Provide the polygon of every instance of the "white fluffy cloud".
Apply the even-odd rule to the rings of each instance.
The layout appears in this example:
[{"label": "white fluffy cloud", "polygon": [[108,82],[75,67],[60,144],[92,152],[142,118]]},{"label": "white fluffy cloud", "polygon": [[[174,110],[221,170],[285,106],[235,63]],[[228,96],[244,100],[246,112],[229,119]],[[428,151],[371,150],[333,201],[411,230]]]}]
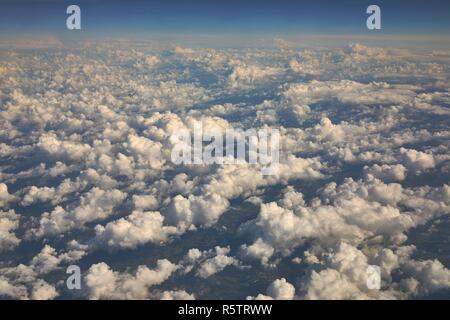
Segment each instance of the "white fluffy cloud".
[{"label": "white fluffy cloud", "polygon": [[253,85],[255,82],[262,81],[266,81],[270,78],[273,78],[283,72],[283,70],[279,68],[273,67],[263,67],[252,65],[238,65],[233,68],[232,73],[228,76],[228,80],[232,88],[240,88]]},{"label": "white fluffy cloud", "polygon": [[365,166],[364,168],[364,172],[373,176],[385,182],[391,182],[402,181],[406,178],[407,170],[404,166],[400,164],[394,165],[389,165],[385,164],[381,165],[382,166],[375,164],[371,167]]},{"label": "white fluffy cloud", "polygon": [[9,204],[7,203],[10,202],[14,200],[14,196],[10,194],[9,194],[7,185],[3,183],[0,183],[0,207],[5,207]]},{"label": "white fluffy cloud", "polygon": [[287,282],[285,278],[281,278],[276,280],[270,284],[266,291],[267,295],[260,294],[255,297],[247,297],[248,300],[290,300],[294,299],[295,295],[295,288],[291,283]]},{"label": "white fluffy cloud", "polygon": [[164,226],[164,217],[158,212],[149,212],[135,211],[126,217],[109,223],[105,226],[98,225],[95,227],[96,235],[94,240],[94,245],[98,246],[103,246],[113,248],[134,248],[140,244],[144,244],[148,242],[157,243],[163,242],[167,240],[169,236],[174,235],[178,233],[178,228],[171,226]]},{"label": "white fluffy cloud", "polygon": [[435,162],[432,154],[429,154],[411,149],[400,148],[400,152],[404,157],[406,164],[411,170],[416,171],[421,171],[433,168],[435,167]]},{"label": "white fluffy cloud", "polygon": [[[272,256],[274,250],[283,254],[290,254],[292,250],[302,244],[308,239],[313,240],[323,245],[329,245],[343,240],[355,245],[360,244],[373,237],[377,237],[393,244],[401,243],[406,240],[406,231],[415,226],[425,223],[434,217],[444,214],[448,214],[450,209],[450,199],[448,195],[448,185],[441,188],[411,190],[402,188],[399,184],[392,183],[386,184],[370,176],[366,180],[356,181],[348,178],[340,187],[333,183],[329,184],[323,188],[318,198],[313,199],[309,207],[304,204],[303,195],[288,188],[283,198],[277,203],[262,204],[257,218],[242,225],[241,232],[249,231],[255,234],[256,242],[251,245],[243,245],[243,251],[249,254],[251,248],[265,247],[258,255],[263,263],[267,264],[268,257]],[[400,203],[406,209],[399,209]]]},{"label": "white fluffy cloud", "polygon": [[52,200],[55,196],[55,188],[44,187],[40,188],[36,187],[37,186],[32,186],[21,202],[22,205],[26,206],[31,204],[35,202],[46,202]]},{"label": "white fluffy cloud", "polygon": [[[405,241],[414,242],[409,230],[439,218],[448,219],[450,188],[445,184],[449,168],[448,142],[450,134],[446,120],[449,114],[448,67],[449,55],[437,52],[425,54],[407,50],[376,48],[353,44],[343,48],[298,49],[295,41],[277,39],[277,48],[218,49],[170,47],[168,51],[148,42],[135,47],[129,40],[87,46],[79,51],[38,52],[31,57],[20,52],[4,52],[0,66],[0,99],[3,103],[0,118],[0,250],[13,250],[19,245],[30,240],[42,243],[42,250],[34,253],[28,265],[20,264],[14,255],[0,271],[0,295],[20,299],[49,299],[57,297],[60,288],[47,281],[67,263],[94,256],[96,249],[132,250],[149,243],[158,245],[158,255],[196,232],[207,232],[210,237],[226,236],[220,242],[222,247],[201,251],[193,248],[177,265],[160,259],[156,268],[138,267],[130,262],[126,271],[117,272],[115,264],[95,263],[86,274],[87,296],[96,299],[118,298],[190,299],[203,296],[201,292],[190,293],[189,288],[156,288],[169,277],[181,275],[201,281],[211,276],[221,277],[226,267],[246,269],[234,255],[250,264],[261,261],[263,273],[276,272],[281,260],[291,261],[295,252],[295,267],[308,269],[303,285],[296,288],[280,275],[259,298],[278,299],[305,298],[398,298],[419,297],[448,288],[448,266],[439,261],[439,252],[433,252],[437,260],[415,260],[409,257],[413,249],[404,245]],[[277,175],[263,177],[260,165],[173,165],[170,152],[176,142],[172,134],[179,129],[193,130],[196,122],[201,120],[205,128],[267,128],[280,130],[280,163]],[[365,288],[365,268],[370,264],[381,265],[384,288],[376,294]],[[243,221],[237,238],[230,239],[240,218],[251,220]]]},{"label": "white fluffy cloud", "polygon": [[[409,257],[414,247],[400,247],[394,252],[389,249],[383,249],[372,257],[370,251],[366,254],[351,245],[341,243],[324,261],[325,269],[318,271],[313,271],[302,287],[303,298],[310,299],[402,299],[450,288],[448,280],[450,270],[446,269],[437,261],[415,261]],[[367,282],[369,274],[367,269],[370,261],[381,267],[381,290],[374,290],[370,289]],[[404,275],[399,282],[393,283],[391,274],[394,269],[399,269],[403,271]]]},{"label": "white fluffy cloud", "polygon": [[229,200],[241,196],[249,195],[261,187],[282,183],[286,183],[291,179],[299,179],[312,180],[324,177],[321,173],[322,165],[318,158],[310,158],[304,159],[293,156],[289,156],[284,162],[280,163],[277,175],[271,176],[262,176],[260,168],[251,166],[247,164],[242,164],[235,166],[224,166],[216,173],[207,178],[207,183],[199,186],[198,190],[202,195],[190,195],[186,197],[179,195],[173,198],[167,212],[168,221],[187,229],[191,224],[209,226],[215,223],[218,219],[229,206]]},{"label": "white fluffy cloud", "polygon": [[258,238],[252,245],[243,244],[240,249],[243,257],[248,258],[260,260],[263,265],[268,265],[270,257],[274,254],[274,248],[270,245],[266,243],[260,238]]},{"label": "white fluffy cloud", "polygon": [[55,235],[76,228],[81,228],[86,223],[93,221],[105,219],[112,214],[114,207],[122,203],[127,194],[116,189],[106,191],[95,187],[81,197],[79,205],[73,208],[67,210],[58,206],[50,213],[44,213],[40,219],[38,228],[31,231],[37,236]]},{"label": "white fluffy cloud", "polygon": [[20,264],[10,267],[0,267],[0,297],[6,297],[16,299],[50,300],[59,296],[59,293],[55,285],[48,283],[44,278],[48,273],[53,272],[59,269],[62,262],[67,262],[74,261],[73,256],[73,251],[61,252],[59,255],[56,250],[49,245],[45,245],[39,253],[31,259],[29,265]]},{"label": "white fluffy cloud", "polygon": [[229,248],[225,248],[215,247],[215,257],[209,258],[202,262],[196,273],[196,275],[203,278],[207,278],[221,271],[226,267],[232,265],[238,265],[239,261],[233,257],[227,256],[230,250]]},{"label": "white fluffy cloud", "polygon": [[34,284],[31,299],[36,300],[51,300],[58,296],[58,294],[56,290],[53,286],[42,280],[39,280]]},{"label": "white fluffy cloud", "polygon": [[89,294],[89,299],[147,299],[152,297],[151,287],[162,283],[168,279],[177,268],[177,266],[169,261],[165,260],[158,260],[155,269],[150,269],[145,266],[139,266],[134,274],[114,272],[106,263],[100,263],[92,265],[89,269],[84,278]]},{"label": "white fluffy cloud", "polygon": [[38,147],[44,150],[53,156],[57,157],[61,159],[80,160],[87,156],[91,149],[89,145],[78,142],[66,141],[60,141],[55,135],[47,134],[49,135],[44,135],[39,139]]},{"label": "white fluffy cloud", "polygon": [[162,300],[195,300],[195,296],[192,294],[190,294],[183,290],[178,290],[176,291],[173,290],[169,291],[165,291],[161,294],[159,298]]},{"label": "white fluffy cloud", "polygon": [[201,251],[197,248],[193,248],[188,251],[184,258],[180,263],[182,273],[186,274],[194,271],[196,276],[202,278],[207,278],[215,274],[220,272],[229,266],[235,266],[233,267],[244,268],[243,267],[238,259],[229,255],[230,251],[230,247],[223,247],[217,246],[213,249]]},{"label": "white fluffy cloud", "polygon": [[16,214],[14,210],[10,210],[5,212],[0,211],[0,251],[10,250],[19,244],[21,240],[15,235],[14,230],[18,229],[19,225],[20,215]]},{"label": "white fluffy cloud", "polygon": [[[267,295],[260,294],[255,297],[247,297],[247,299],[267,300],[272,299],[310,299],[314,300],[321,299],[332,300],[353,299],[403,299],[422,295],[450,288],[449,278],[450,270],[446,268],[439,262],[435,260],[417,261],[410,258],[411,253],[416,248],[409,246],[399,247],[394,251],[382,248],[368,250],[364,252],[349,244],[342,242],[321,253],[320,264],[315,264],[310,270],[308,275],[303,278],[299,284],[298,296],[295,295],[296,289],[284,279],[275,280],[267,289]],[[370,287],[368,282],[370,274],[368,269],[370,265],[380,266],[381,272],[380,276],[381,286],[380,290],[374,290]],[[397,282],[393,282],[392,274],[393,270],[402,270],[403,275]]]}]

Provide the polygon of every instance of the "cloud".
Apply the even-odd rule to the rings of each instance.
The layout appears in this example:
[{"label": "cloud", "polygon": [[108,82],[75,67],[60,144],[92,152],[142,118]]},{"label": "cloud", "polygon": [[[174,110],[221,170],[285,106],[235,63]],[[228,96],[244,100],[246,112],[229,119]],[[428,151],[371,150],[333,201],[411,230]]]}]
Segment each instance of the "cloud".
[{"label": "cloud", "polygon": [[187,274],[194,270],[197,277],[204,278],[208,278],[213,275],[220,272],[229,266],[232,266],[240,268],[246,268],[246,266],[242,266],[239,260],[233,256],[229,256],[230,251],[230,247],[223,247],[217,246],[213,249],[201,251],[199,249],[195,248],[190,249],[179,265],[183,274]]},{"label": "cloud", "polygon": [[164,166],[164,160],[161,155],[161,150],[162,146],[159,142],[155,142],[144,137],[130,135],[128,138],[128,141],[125,145],[126,148],[134,154],[137,159],[138,163],[142,163],[154,169],[160,169],[163,164]]},{"label": "cloud", "polygon": [[274,67],[263,67],[252,65],[238,65],[233,68],[232,73],[228,77],[229,83],[232,88],[239,88],[239,89],[251,86],[255,83],[262,81],[266,82],[269,79],[274,78],[282,73],[283,71],[282,69]]},{"label": "cloud", "polygon": [[241,255],[246,258],[255,259],[256,259],[260,260],[261,264],[266,265],[268,265],[270,257],[272,256],[274,252],[274,248],[268,244],[264,242],[261,238],[258,238],[253,244],[249,245],[243,244],[240,249],[241,251]]},{"label": "cloud", "polygon": [[147,242],[156,243],[162,243],[167,241],[168,237],[180,233],[176,227],[162,225],[164,222],[164,217],[158,212],[152,212],[134,211],[128,217],[110,222],[104,226],[98,225],[95,227],[96,235],[93,241],[95,246],[103,246],[111,248],[134,248]]},{"label": "cloud", "polygon": [[287,282],[285,278],[281,278],[276,280],[270,284],[266,291],[267,295],[260,294],[255,297],[247,297],[247,300],[290,300],[294,299],[295,295],[295,288],[291,283]]},{"label": "cloud", "polygon": [[26,290],[27,290],[25,286],[15,286],[8,281],[9,280],[2,276],[0,276],[0,296],[7,297],[9,297],[13,299],[23,299],[27,296]]},{"label": "cloud", "polygon": [[155,196],[151,195],[133,195],[133,197],[132,197],[134,205],[136,209],[155,209],[158,205],[158,201]]},{"label": "cloud", "polygon": [[20,215],[16,214],[14,210],[10,210],[5,212],[0,210],[0,252],[2,251],[11,250],[17,246],[22,241],[15,235],[14,231],[18,229],[19,225]]},{"label": "cloud", "polygon": [[55,188],[44,187],[40,188],[36,187],[37,186],[32,186],[21,202],[21,205],[26,206],[33,204],[31,203],[40,202],[46,202],[53,199],[55,196]]},{"label": "cloud", "polygon": [[444,289],[450,289],[450,269],[446,268],[442,263],[437,260],[433,260],[417,261],[412,260],[407,262],[404,268],[406,272],[414,277],[415,281],[418,285],[418,287],[414,289],[418,290],[412,292],[420,295],[426,295]]},{"label": "cloud", "polygon": [[348,80],[330,81],[321,81],[313,80],[305,84],[291,84],[283,94],[286,97],[292,102],[309,105],[321,101],[329,101],[336,100],[342,103],[346,103],[354,105],[364,104],[405,104],[412,103],[412,98],[416,95],[414,90],[418,87],[402,85],[393,85],[386,83],[374,82],[367,84],[360,83],[355,81]]},{"label": "cloud", "polygon": [[195,300],[195,296],[192,294],[190,294],[183,290],[180,290],[176,291],[165,291],[161,294],[160,299],[163,300]]},{"label": "cloud", "polygon": [[7,207],[8,203],[8,202],[12,202],[15,199],[14,196],[8,193],[8,188],[6,184],[2,183],[0,183],[0,207]]},{"label": "cloud", "polygon": [[[449,270],[444,267],[437,261],[428,260],[419,262],[410,258],[411,253],[415,247],[400,247],[394,252],[388,249],[383,249],[372,258],[368,257],[361,251],[356,248],[345,243],[341,243],[325,260],[325,265],[321,271],[312,271],[307,281],[302,284],[302,298],[311,299],[403,299],[430,293],[440,289],[448,289],[450,286],[448,282]],[[382,285],[381,290],[372,290],[367,286],[369,259],[381,266],[381,275]],[[396,283],[392,282],[392,271],[398,269],[404,272],[403,277]]]},{"label": "cloud", "polygon": [[373,176],[385,182],[389,182],[402,181],[406,178],[407,169],[403,165],[399,164],[395,165],[389,165],[385,164],[381,165],[382,166],[375,164],[371,167],[365,166],[364,168],[364,172]]},{"label": "cloud", "polygon": [[292,250],[305,243],[308,239],[326,246],[332,245],[339,241],[345,241],[354,245],[361,244],[373,237],[380,237],[389,243],[398,244],[406,240],[406,232],[411,228],[425,223],[434,217],[449,212],[448,185],[441,188],[411,190],[394,183],[387,184],[370,176],[365,180],[355,181],[347,178],[344,183],[338,186],[334,183],[327,184],[321,191],[318,198],[313,199],[309,206],[305,204],[302,194],[288,189],[280,201],[262,204],[257,218],[240,225],[241,233],[248,232],[253,233],[257,240],[254,244],[242,246],[244,252],[248,252],[250,248],[257,248],[264,244],[264,254],[260,253],[262,262],[267,264],[268,252],[273,252],[289,256]]},{"label": "cloud", "polygon": [[39,280],[34,284],[31,299],[36,300],[51,300],[58,296],[58,294],[56,290],[53,286],[42,280]]},{"label": "cloud", "polygon": [[237,265],[239,264],[238,260],[232,257],[227,256],[230,250],[229,248],[225,248],[215,247],[216,254],[215,256],[204,261],[197,270],[196,275],[202,278],[207,278],[221,271],[226,267],[232,265]]},{"label": "cloud", "polygon": [[404,160],[408,168],[413,171],[422,171],[436,167],[435,166],[435,162],[432,154],[429,154],[411,149],[400,148],[400,153],[404,156]]},{"label": "cloud", "polygon": [[200,185],[194,193],[198,190],[201,195],[190,195],[187,197],[180,195],[173,197],[165,214],[170,224],[175,224],[182,228],[188,228],[192,225],[201,225],[210,226],[214,224],[228,207],[230,200],[239,196],[252,194],[258,188],[269,185],[274,185],[278,183],[286,183],[291,179],[306,179],[310,180],[319,179],[323,177],[320,171],[322,165],[317,158],[304,159],[290,156],[283,162],[279,166],[278,174],[273,176],[262,176],[260,168],[244,163],[235,166],[225,165],[220,168],[216,174],[210,175],[207,179],[207,183]]},{"label": "cloud", "polygon": [[88,155],[87,154],[91,152],[91,148],[89,145],[77,142],[67,141],[61,141],[53,134],[44,134],[40,139],[37,146],[52,156],[59,158],[57,159],[80,160],[84,158]]},{"label": "cloud", "polygon": [[34,235],[39,237],[59,234],[75,228],[81,228],[86,223],[104,219],[113,214],[114,207],[122,203],[126,197],[126,193],[116,189],[106,191],[95,187],[80,198],[79,205],[69,211],[59,206],[54,209],[51,213],[46,212],[41,217],[39,221],[39,227],[31,231]]},{"label": "cloud", "polygon": [[[26,255],[32,256],[27,266],[14,253],[0,270],[0,294],[11,299],[56,298],[61,284],[50,282],[65,263],[94,258],[96,249],[109,249],[112,260],[95,265],[86,273],[91,285],[83,295],[93,298],[188,299],[208,296],[172,285],[156,287],[169,277],[182,276],[203,283],[210,277],[236,276],[222,270],[238,267],[247,277],[255,271],[239,262],[262,263],[261,276],[276,273],[278,278],[260,298],[416,298],[447,289],[448,268],[439,251],[431,250],[432,260],[411,256],[416,239],[411,233],[412,228],[445,219],[450,212],[450,187],[445,183],[449,167],[448,142],[450,134],[446,120],[450,98],[448,90],[448,55],[438,52],[419,52],[354,44],[341,48],[296,48],[292,42],[277,40],[278,48],[269,50],[262,48],[228,49],[165,47],[149,42],[118,41],[85,46],[82,51],[38,51],[32,57],[16,50],[5,50],[0,67],[2,112],[0,116],[0,207],[0,251],[28,248],[31,242],[41,245],[37,250],[30,248]],[[199,120],[205,128],[278,129],[280,133],[280,164],[276,176],[262,176],[260,165],[174,165],[170,153],[177,140],[172,136],[177,129],[192,131]],[[194,232],[206,232],[219,247],[208,250],[191,249],[177,264],[163,262],[155,268],[139,267],[130,260],[119,268],[115,262],[119,250],[132,250],[147,244],[154,259],[163,258],[179,242],[188,241]],[[372,264],[381,266],[383,288],[377,294],[365,288],[365,268]],[[298,270],[301,284],[295,288],[289,282],[292,274],[282,274],[285,262]],[[437,229],[432,227],[425,236],[434,236]]]},{"label": "cloud", "polygon": [[155,269],[150,269],[145,266],[139,266],[134,274],[114,272],[106,263],[98,263],[91,266],[84,277],[90,299],[147,299],[151,298],[151,293],[149,289],[153,286],[161,284],[168,279],[177,267],[168,260],[158,260]]},{"label": "cloud", "polygon": [[45,245],[41,252],[32,259],[30,266],[40,274],[45,274],[50,272],[56,269],[59,264],[60,264],[61,260],[56,254],[56,250],[48,245]]},{"label": "cloud", "polygon": [[10,267],[0,267],[0,297],[8,297],[14,299],[29,300],[27,299],[40,300],[50,300],[59,296],[57,288],[43,279],[47,274],[58,269],[61,262],[67,261],[67,253],[58,254],[55,249],[46,244],[39,253],[32,258],[29,265],[20,264]]}]

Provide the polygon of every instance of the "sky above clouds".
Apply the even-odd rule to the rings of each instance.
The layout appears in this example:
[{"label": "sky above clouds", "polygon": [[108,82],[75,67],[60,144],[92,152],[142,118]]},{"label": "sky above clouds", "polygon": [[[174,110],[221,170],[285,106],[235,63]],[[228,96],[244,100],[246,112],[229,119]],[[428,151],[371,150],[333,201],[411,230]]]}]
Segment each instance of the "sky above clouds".
[{"label": "sky above clouds", "polygon": [[[0,14],[1,36],[32,35],[46,34],[61,37],[71,36],[65,29],[65,10],[71,3],[81,6],[83,33],[92,37],[132,36],[145,38],[152,35],[171,34],[230,34],[237,37],[243,34],[270,34],[275,33],[290,35],[298,33],[307,34],[368,34],[365,24],[366,8],[373,2],[352,0],[336,1],[323,0],[311,1],[266,0],[254,1],[214,1],[194,0],[189,2],[178,0],[165,1],[155,0],[146,1],[134,0],[124,2],[112,0],[84,1],[28,1],[24,0],[14,1],[4,0]],[[411,35],[424,34],[449,34],[450,28],[447,13],[450,9],[449,2],[433,0],[429,1],[420,0],[406,1],[377,1],[382,10],[383,28],[379,34],[407,34]]]}]

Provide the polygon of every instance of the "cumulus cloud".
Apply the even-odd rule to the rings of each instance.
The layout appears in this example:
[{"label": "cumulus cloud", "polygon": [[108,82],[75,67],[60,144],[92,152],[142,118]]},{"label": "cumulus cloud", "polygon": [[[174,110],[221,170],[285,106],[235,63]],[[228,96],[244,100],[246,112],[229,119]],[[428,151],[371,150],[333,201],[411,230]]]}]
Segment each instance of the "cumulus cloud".
[{"label": "cumulus cloud", "polygon": [[183,290],[179,290],[175,291],[171,290],[173,291],[165,291],[160,295],[160,299],[163,300],[195,300],[195,296],[192,294],[190,294]]},{"label": "cumulus cloud", "polygon": [[409,169],[416,171],[421,171],[433,168],[435,167],[435,162],[432,154],[429,154],[415,150],[411,149],[400,148],[400,153],[404,156],[404,160]]},{"label": "cumulus cloud", "polygon": [[174,264],[165,259],[163,260],[158,260],[155,269],[150,269],[145,266],[139,266],[134,274],[126,273],[121,273],[113,271],[106,263],[98,263],[91,266],[86,274],[84,278],[90,299],[147,299],[151,298],[152,294],[150,290],[152,286],[158,285],[166,281],[177,268]]},{"label": "cumulus cloud", "polygon": [[[249,248],[257,248],[264,243],[264,254],[260,253],[262,262],[267,263],[267,253],[274,251],[286,255],[309,239],[313,240],[323,245],[329,245],[344,240],[352,244],[359,244],[373,237],[377,236],[394,244],[402,243],[407,238],[405,233],[411,228],[449,211],[449,199],[447,195],[448,186],[434,189],[422,189],[414,190],[404,189],[401,185],[393,183],[386,184],[370,176],[366,180],[356,181],[349,179],[339,186],[332,182],[323,188],[319,197],[313,200],[309,206],[305,205],[302,194],[289,190],[279,202],[262,204],[257,218],[242,225],[241,232],[249,231],[255,234],[256,242],[249,246],[243,246],[244,252],[249,252]],[[406,209],[399,209],[400,203]]]},{"label": "cumulus cloud", "polygon": [[55,188],[44,187],[40,188],[36,187],[37,186],[32,186],[28,192],[23,198],[21,202],[21,205],[26,206],[31,204],[35,202],[46,202],[53,199],[55,196]]},{"label": "cumulus cloud", "polygon": [[45,245],[39,254],[34,257],[31,261],[31,267],[39,273],[41,274],[45,274],[56,269],[59,264],[61,260],[57,255],[56,250],[48,245]]},{"label": "cumulus cloud", "polygon": [[19,244],[21,240],[17,238],[14,232],[19,226],[20,215],[16,214],[14,210],[10,210],[5,212],[0,211],[0,252],[13,249],[15,247]]},{"label": "cumulus cloud", "polygon": [[254,298],[250,296],[246,298],[249,300],[290,300],[294,299],[295,295],[295,288],[291,283],[287,282],[285,278],[281,278],[276,280],[270,284],[266,291],[267,295],[260,294]]},{"label": "cumulus cloud", "polygon": [[216,255],[213,257],[208,259],[201,263],[201,264],[197,271],[196,275],[202,278],[207,278],[213,275],[218,272],[222,271],[226,267],[232,265],[237,265],[239,264],[238,260],[234,258],[226,255],[230,252],[230,248],[225,248],[215,247]]},{"label": "cumulus cloud", "polygon": [[149,212],[135,211],[126,217],[109,223],[105,226],[98,225],[95,227],[96,235],[95,239],[93,240],[95,246],[103,246],[113,248],[134,248],[139,245],[149,242],[156,243],[160,243],[166,241],[168,237],[178,233],[178,228],[171,226],[164,226],[164,217],[158,212]]},{"label": "cumulus cloud", "polygon": [[261,238],[258,238],[254,243],[250,245],[244,244],[240,248],[242,256],[246,258],[250,258],[260,260],[261,264],[266,265],[268,265],[270,257],[272,256],[274,252],[274,248],[268,244],[264,242]]},{"label": "cumulus cloud", "polygon": [[406,104],[411,102],[415,94],[414,90],[418,87],[401,85],[391,85],[387,83],[379,83],[375,82],[367,84],[360,83],[355,81],[346,80],[334,81],[321,81],[313,80],[306,84],[299,84],[291,85],[288,90],[283,94],[289,95],[290,99],[302,104],[311,104],[323,100],[328,100],[337,99],[340,103],[361,104],[382,104],[387,103],[396,104]]},{"label": "cumulus cloud", "polygon": [[261,67],[253,65],[238,65],[233,68],[232,73],[228,76],[228,80],[232,88],[240,88],[253,85],[256,82],[264,80],[267,81],[268,78],[272,78],[282,73],[282,69],[274,67]]},{"label": "cumulus cloud", "polygon": [[207,278],[215,274],[220,272],[229,266],[232,266],[240,268],[245,268],[246,266],[241,265],[240,261],[236,258],[230,255],[230,247],[223,247],[217,246],[213,249],[201,251],[197,248],[193,248],[189,250],[182,261],[180,261],[180,265],[182,273],[185,274],[195,271],[195,276],[202,278]]},{"label": "cumulus cloud", "polygon": [[44,278],[47,274],[59,269],[62,262],[70,261],[68,252],[63,252],[59,253],[49,245],[45,245],[39,253],[33,257],[28,265],[23,264],[19,264],[15,266],[0,268],[0,297],[6,297],[14,299],[21,299],[25,300],[29,299],[38,300],[52,300],[60,295],[55,285],[48,283]]},{"label": "cumulus cloud", "polygon": [[[384,248],[374,255],[369,252],[366,254],[354,247],[345,243],[340,243],[324,261],[325,267],[319,271],[313,270],[308,279],[302,286],[302,297],[308,299],[402,299],[430,293],[440,289],[449,289],[448,279],[449,271],[437,261],[417,261],[410,258],[411,253],[415,247],[400,247],[394,251]],[[381,266],[381,290],[372,290],[368,285],[369,274],[367,269],[370,261]],[[398,282],[393,283],[392,272],[395,268],[406,272]]]},{"label": "cumulus cloud", "polygon": [[310,180],[319,179],[323,177],[320,171],[322,166],[318,158],[310,158],[304,159],[293,156],[289,156],[284,162],[280,163],[278,173],[273,176],[263,176],[259,168],[244,163],[236,166],[228,166],[226,165],[219,169],[217,173],[210,176],[205,184],[201,185],[198,189],[202,196],[190,195],[186,197],[179,195],[173,198],[168,210],[167,215],[169,221],[187,228],[192,224],[209,226],[215,223],[223,212],[228,208],[230,200],[239,196],[248,195],[257,190],[257,188],[278,183],[286,183],[291,179],[306,179]]},{"label": "cumulus cloud", "polygon": [[375,164],[371,167],[365,166],[364,168],[364,172],[373,176],[385,182],[389,182],[402,181],[406,178],[407,170],[404,166],[400,164],[394,165],[388,165],[384,164],[380,166],[380,165]]},{"label": "cumulus cloud", "polygon": [[[448,288],[448,267],[437,251],[430,253],[432,260],[410,258],[416,238],[410,234],[415,227],[434,222],[427,236],[449,215],[450,189],[446,182],[449,165],[448,144],[450,133],[446,120],[449,113],[448,68],[449,56],[441,52],[424,53],[354,44],[341,48],[297,48],[294,41],[278,39],[274,51],[261,48],[227,49],[172,47],[168,50],[148,41],[135,46],[130,40],[84,46],[84,50],[39,51],[32,57],[14,49],[4,53],[0,67],[0,100],[3,104],[0,119],[0,208],[0,251],[11,250],[31,240],[42,245],[26,265],[13,255],[0,270],[0,296],[18,299],[53,299],[61,289],[49,281],[64,264],[92,257],[96,249],[109,249],[113,262],[118,250],[131,250],[150,243],[148,254],[160,259],[195,232],[204,232],[221,246],[208,250],[192,249],[176,264],[161,259],[153,269],[131,262],[118,272],[114,262],[94,264],[84,275],[88,287],[81,294],[94,299],[180,299],[207,298],[200,292],[191,293],[189,288],[156,287],[172,276],[197,277],[197,281],[226,274],[225,268],[248,269],[236,257],[249,264],[262,263],[261,274],[277,274],[277,278],[258,299],[365,299],[422,297]],[[192,133],[199,120],[205,129],[250,128],[278,129],[280,133],[280,162],[277,175],[262,176],[260,165],[174,165],[170,153],[177,141],[173,134],[180,128]],[[366,267],[372,264],[381,266],[383,287],[378,293],[366,289]],[[281,275],[280,261],[294,263],[304,277],[296,288],[288,282],[290,275]],[[236,239],[232,237],[240,224]]]},{"label": "cumulus cloud", "polygon": [[44,134],[40,139],[37,146],[51,155],[59,159],[80,160],[84,158],[91,151],[91,147],[89,145],[78,142],[60,140],[53,134]]},{"label": "cumulus cloud", "polygon": [[122,203],[126,197],[126,193],[116,189],[106,191],[95,187],[80,198],[79,206],[67,210],[59,206],[54,209],[51,213],[46,212],[41,216],[38,228],[32,230],[33,234],[39,237],[49,235],[55,235],[76,228],[81,228],[86,223],[93,221],[105,219],[112,214],[114,207]]},{"label": "cumulus cloud", "polygon": [[31,299],[36,300],[51,300],[58,296],[58,294],[56,290],[53,286],[42,280],[39,280],[34,284]]}]

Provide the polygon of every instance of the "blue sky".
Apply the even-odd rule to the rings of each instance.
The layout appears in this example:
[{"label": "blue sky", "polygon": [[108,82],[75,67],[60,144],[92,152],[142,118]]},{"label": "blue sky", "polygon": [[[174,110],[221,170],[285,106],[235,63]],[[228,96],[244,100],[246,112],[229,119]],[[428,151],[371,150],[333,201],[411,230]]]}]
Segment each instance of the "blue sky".
[{"label": "blue sky", "polygon": [[387,1],[373,0],[316,0],[312,1],[262,0],[229,0],[225,1],[209,0],[190,0],[108,1],[104,0],[82,1],[3,0],[0,4],[0,37],[9,38],[20,36],[53,35],[61,38],[73,36],[65,27],[66,14],[64,9],[71,4],[79,4],[82,12],[82,34],[91,37],[117,37],[130,36],[144,38],[157,34],[226,34],[231,35],[254,34],[364,34],[370,33],[365,26],[366,15],[365,10],[369,4],[378,4],[382,10],[382,30],[377,32],[381,34],[405,34],[409,35],[426,34],[450,34],[450,1],[423,0],[417,1],[391,0]]}]

